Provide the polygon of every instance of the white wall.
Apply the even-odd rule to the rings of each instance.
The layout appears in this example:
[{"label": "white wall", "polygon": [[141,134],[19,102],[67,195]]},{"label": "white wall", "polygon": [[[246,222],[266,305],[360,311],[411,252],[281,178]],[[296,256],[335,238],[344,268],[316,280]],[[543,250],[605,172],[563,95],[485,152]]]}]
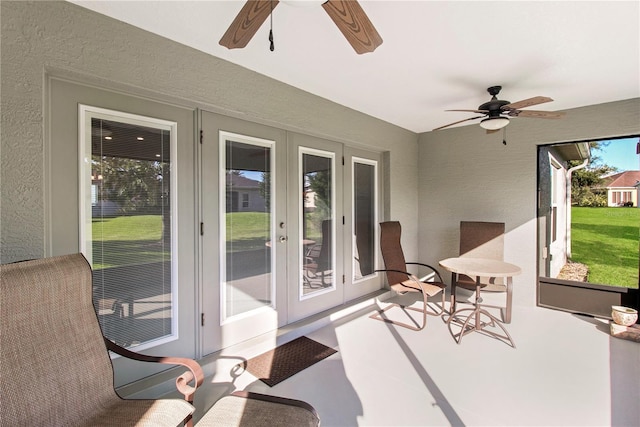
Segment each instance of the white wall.
[{"label": "white wall", "polygon": [[[420,257],[430,263],[437,265],[438,260],[458,255],[459,222],[463,220],[497,221],[506,223],[505,260],[521,266],[523,273],[514,279],[514,305],[535,305],[536,290],[537,246],[536,206],[537,194],[537,145],[558,142],[577,141],[640,134],[640,98],[568,110],[563,120],[551,120],[516,118],[507,127],[507,145],[502,145],[502,132],[488,135],[477,125],[473,125],[421,134],[419,144],[419,215],[421,223],[419,245]],[[451,280],[448,274],[445,281]]]},{"label": "white wall", "polygon": [[408,255],[417,254],[417,135],[410,132],[190,48],[66,2],[4,1],[0,3],[2,19],[1,77],[2,89],[1,170],[0,263],[43,257],[54,252],[50,244],[48,189],[47,162],[47,76],[56,76],[183,106],[206,110],[378,151],[387,151],[389,177],[385,180],[388,197],[385,201],[387,218],[397,219],[406,224],[405,244]]}]

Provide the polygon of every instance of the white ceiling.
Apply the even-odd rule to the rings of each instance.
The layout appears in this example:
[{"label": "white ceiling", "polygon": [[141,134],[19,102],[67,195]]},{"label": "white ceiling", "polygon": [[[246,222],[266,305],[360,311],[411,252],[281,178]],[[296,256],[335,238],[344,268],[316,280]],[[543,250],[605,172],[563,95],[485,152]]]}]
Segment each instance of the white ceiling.
[{"label": "white ceiling", "polygon": [[[244,49],[229,50],[217,44],[245,1],[95,1],[73,0],[72,2],[229,61],[335,102],[418,133],[475,115],[471,113],[444,112],[445,109],[474,109],[490,98],[485,88],[495,85],[504,86],[499,98],[513,102],[539,95],[552,97],[555,101],[530,108],[555,111],[618,100],[640,97],[640,1],[377,1],[361,0],[360,3],[385,42],[372,53],[357,55],[320,5],[295,7],[281,2],[273,12],[275,52],[268,50],[269,18]],[[514,120],[542,120],[528,117]]]}]

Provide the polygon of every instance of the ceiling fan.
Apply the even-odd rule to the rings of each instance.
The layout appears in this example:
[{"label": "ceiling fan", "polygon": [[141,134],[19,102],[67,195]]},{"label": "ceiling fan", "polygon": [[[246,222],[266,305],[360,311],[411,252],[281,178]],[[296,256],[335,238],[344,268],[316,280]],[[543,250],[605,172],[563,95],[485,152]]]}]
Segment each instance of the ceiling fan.
[{"label": "ceiling fan", "polygon": [[[327,0],[322,3],[323,8],[357,53],[361,54],[374,51],[383,41],[375,28],[358,2],[354,0]],[[219,44],[230,49],[245,47],[274,9],[279,4],[279,0],[247,0],[243,7],[220,40]],[[272,36],[270,33],[270,40],[273,44]]]},{"label": "ceiling fan", "polygon": [[484,115],[468,118],[433,129],[438,130],[464,122],[477,119],[481,119],[480,126],[488,131],[487,133],[495,132],[503,128],[509,124],[509,117],[524,117],[533,118],[556,119],[564,116],[565,112],[555,112],[535,110],[521,110],[527,107],[553,101],[550,97],[539,96],[511,103],[511,102],[497,99],[497,96],[502,88],[501,86],[492,86],[487,89],[488,93],[492,96],[491,100],[481,105],[476,110],[446,110],[446,111],[469,112],[480,113]]}]

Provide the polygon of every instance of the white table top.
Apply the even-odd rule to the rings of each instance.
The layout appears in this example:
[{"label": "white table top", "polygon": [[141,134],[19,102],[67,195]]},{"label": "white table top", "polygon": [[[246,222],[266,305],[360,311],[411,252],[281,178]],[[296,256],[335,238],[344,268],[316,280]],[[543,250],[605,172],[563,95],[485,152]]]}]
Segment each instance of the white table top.
[{"label": "white table top", "polygon": [[509,277],[517,275],[521,273],[521,268],[513,264],[502,261],[491,259],[459,257],[454,257],[443,260],[439,262],[440,266],[453,273],[464,274],[468,276],[491,277]]}]

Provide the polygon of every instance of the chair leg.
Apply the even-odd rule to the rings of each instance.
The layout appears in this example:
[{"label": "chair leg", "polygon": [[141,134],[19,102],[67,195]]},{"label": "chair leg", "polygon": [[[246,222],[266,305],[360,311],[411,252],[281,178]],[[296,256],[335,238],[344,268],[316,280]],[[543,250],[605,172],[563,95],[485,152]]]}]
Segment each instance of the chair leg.
[{"label": "chair leg", "polygon": [[[425,328],[427,321],[427,300],[428,296],[423,292],[423,310],[417,308],[404,306],[394,303],[389,305],[370,316],[370,318],[392,324],[404,327],[412,330],[419,331]],[[423,313],[422,325],[420,326],[416,321],[414,326],[403,322],[395,321],[382,317],[382,314],[386,311],[391,309],[395,307],[399,307],[404,310],[409,310]]]},{"label": "chair leg", "polygon": [[[436,316],[440,316],[444,315],[445,311],[445,299],[446,299],[445,295],[445,291],[444,288],[441,292],[441,297],[440,308],[439,312],[434,310],[433,312],[429,311],[426,313],[429,315]],[[437,308],[437,303],[434,303]]]}]

